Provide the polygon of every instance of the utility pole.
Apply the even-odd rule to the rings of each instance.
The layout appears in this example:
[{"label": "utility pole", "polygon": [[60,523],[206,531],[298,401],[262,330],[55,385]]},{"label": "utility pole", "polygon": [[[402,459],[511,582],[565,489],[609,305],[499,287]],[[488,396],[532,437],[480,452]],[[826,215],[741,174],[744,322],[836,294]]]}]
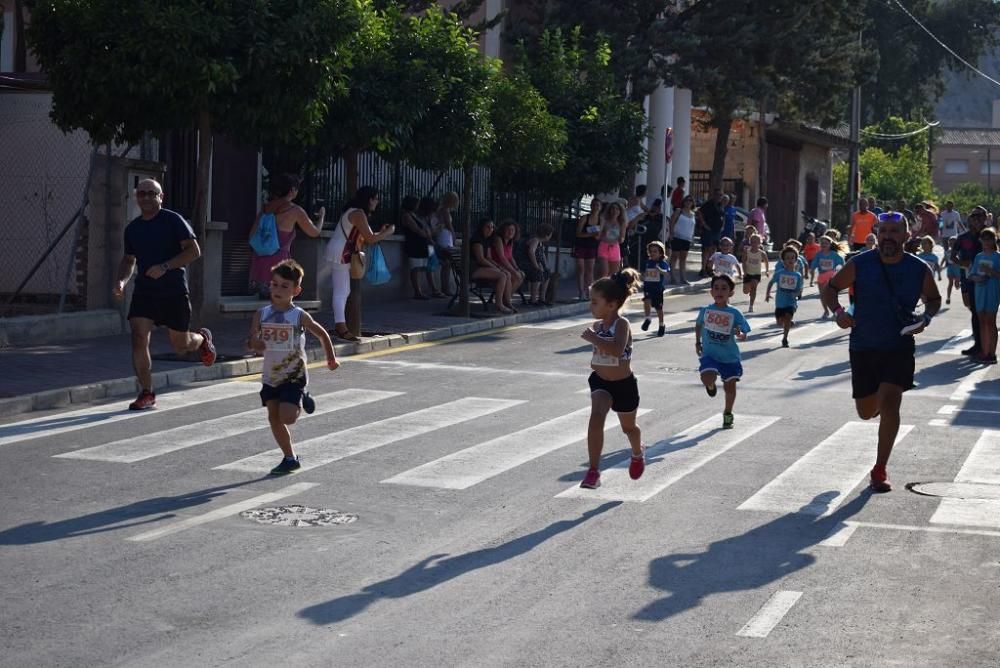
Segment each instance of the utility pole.
[{"label": "utility pole", "polygon": [[850,138],[849,179],[848,188],[848,214],[853,211],[860,196],[859,187],[859,169],[861,97],[861,87],[855,87],[852,96]]}]

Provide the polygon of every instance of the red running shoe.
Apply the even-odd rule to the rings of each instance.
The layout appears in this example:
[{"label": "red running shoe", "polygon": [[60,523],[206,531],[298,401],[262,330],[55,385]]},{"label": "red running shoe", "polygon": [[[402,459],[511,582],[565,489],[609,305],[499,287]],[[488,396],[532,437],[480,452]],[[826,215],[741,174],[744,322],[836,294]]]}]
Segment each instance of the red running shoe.
[{"label": "red running shoe", "polygon": [[203,337],[203,342],[199,349],[200,351],[201,361],[204,366],[210,366],[215,362],[217,355],[212,339],[212,334],[210,330],[206,328],[201,328],[199,332]]},{"label": "red running shoe", "polygon": [[600,486],[600,472],[596,469],[589,469],[581,483],[580,487],[588,489],[595,489]]},{"label": "red running shoe", "polygon": [[875,466],[872,470],[870,476],[870,488],[873,492],[880,493],[890,492],[892,490],[892,486],[888,478],[886,468],[883,466]]},{"label": "red running shoe", "polygon": [[645,455],[646,445],[641,446],[642,454],[638,457],[633,455],[630,460],[629,469],[629,475],[632,480],[638,480],[642,475],[645,469]]},{"label": "red running shoe", "polygon": [[129,404],[128,408],[133,411],[146,410],[154,408],[156,401],[155,395],[152,391],[142,390],[135,401]]}]

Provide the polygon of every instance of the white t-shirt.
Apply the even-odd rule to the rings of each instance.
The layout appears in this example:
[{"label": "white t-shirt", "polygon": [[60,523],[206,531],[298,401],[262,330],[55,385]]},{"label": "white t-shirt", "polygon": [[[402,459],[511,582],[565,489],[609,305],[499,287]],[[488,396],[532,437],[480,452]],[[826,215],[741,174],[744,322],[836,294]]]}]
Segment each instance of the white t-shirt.
[{"label": "white t-shirt", "polygon": [[695,218],[693,214],[689,215],[682,212],[678,215],[677,221],[674,226],[673,237],[686,241],[690,241],[693,239],[695,226]]},{"label": "white t-shirt", "polygon": [[737,268],[739,262],[737,258],[731,254],[716,252],[711,256],[710,261],[713,269],[713,273],[717,275],[726,275],[732,277],[736,276]]},{"label": "white t-shirt", "polygon": [[637,204],[634,206],[629,208],[626,212],[626,217],[628,222],[630,223],[642,214],[643,214],[643,210],[641,204]]},{"label": "white t-shirt", "polygon": [[948,211],[947,209],[940,212],[940,218],[942,225],[942,234],[944,238],[955,236],[964,232],[965,228],[961,221],[961,216],[957,210]]}]

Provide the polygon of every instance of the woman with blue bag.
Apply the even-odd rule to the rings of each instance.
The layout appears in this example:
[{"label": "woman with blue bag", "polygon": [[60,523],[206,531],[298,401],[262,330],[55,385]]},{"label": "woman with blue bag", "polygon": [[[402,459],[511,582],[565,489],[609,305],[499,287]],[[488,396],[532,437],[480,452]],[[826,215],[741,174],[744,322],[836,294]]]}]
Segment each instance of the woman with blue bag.
[{"label": "woman with blue bag", "polygon": [[274,266],[291,257],[291,246],[298,228],[308,237],[314,238],[319,236],[325,217],[325,210],[322,206],[317,213],[317,222],[315,226],[303,208],[293,203],[299,192],[300,178],[291,174],[280,174],[273,177],[269,185],[270,199],[263,207],[250,231],[249,241],[253,251],[250,268],[250,287],[262,299],[269,299],[269,287]]}]

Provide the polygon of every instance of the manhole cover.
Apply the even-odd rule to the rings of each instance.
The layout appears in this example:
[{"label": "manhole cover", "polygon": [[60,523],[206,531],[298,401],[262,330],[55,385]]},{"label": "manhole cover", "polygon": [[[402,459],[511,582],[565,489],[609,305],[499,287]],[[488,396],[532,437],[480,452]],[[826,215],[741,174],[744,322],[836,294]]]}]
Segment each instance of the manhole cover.
[{"label": "manhole cover", "polygon": [[241,517],[263,524],[294,527],[309,526],[331,526],[349,524],[354,522],[358,519],[357,515],[326,509],[319,509],[298,505],[252,509],[240,513]]},{"label": "manhole cover", "polygon": [[906,488],[913,492],[921,495],[945,498],[989,500],[1000,500],[1000,485],[964,482],[920,482],[916,483],[907,483]]}]

